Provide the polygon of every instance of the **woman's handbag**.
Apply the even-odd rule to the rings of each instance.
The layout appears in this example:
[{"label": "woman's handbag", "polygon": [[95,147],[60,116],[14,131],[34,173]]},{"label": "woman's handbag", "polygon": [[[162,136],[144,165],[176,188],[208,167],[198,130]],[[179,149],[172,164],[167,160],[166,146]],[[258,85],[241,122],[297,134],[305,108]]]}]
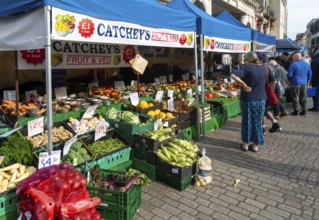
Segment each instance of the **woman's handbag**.
[{"label": "woman's handbag", "polygon": [[275,86],[275,93],[280,96],[283,96],[285,94],[285,90],[283,86],[282,85],[279,80],[278,80]]},{"label": "woman's handbag", "polygon": [[266,73],[267,79],[265,87],[267,96],[267,104],[268,106],[272,106],[278,104],[278,100],[276,96],[275,92],[272,86],[269,82],[269,74],[268,67],[264,65],[265,69],[266,69]]}]

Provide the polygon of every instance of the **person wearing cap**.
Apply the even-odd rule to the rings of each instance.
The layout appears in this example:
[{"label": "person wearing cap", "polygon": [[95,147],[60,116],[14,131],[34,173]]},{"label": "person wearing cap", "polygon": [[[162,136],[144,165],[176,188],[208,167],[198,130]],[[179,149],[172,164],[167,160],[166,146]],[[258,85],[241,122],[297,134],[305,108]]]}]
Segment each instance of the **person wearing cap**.
[{"label": "person wearing cap", "polygon": [[313,107],[307,110],[310,111],[319,111],[319,50],[316,50],[316,51],[312,60],[311,63],[312,76],[311,81],[312,87],[316,87],[316,95],[312,97],[313,99]]},{"label": "person wearing cap", "polygon": [[307,114],[307,89],[310,83],[311,78],[312,76],[312,72],[309,64],[305,62],[302,58],[302,55],[298,52],[293,55],[292,60],[293,58],[293,63],[290,65],[287,76],[289,81],[290,81],[290,91],[292,100],[293,112],[290,114],[295,116],[299,114],[299,115],[304,116]]},{"label": "person wearing cap", "polygon": [[244,55],[244,62],[245,64],[241,66],[241,68],[231,73],[230,77],[236,81],[241,87],[241,94],[240,96],[242,113],[241,134],[242,143],[240,144],[242,150],[246,152],[246,151],[250,150],[256,153],[259,153],[259,149],[258,147],[264,144],[264,141],[262,125],[262,121],[265,110],[266,102],[266,92],[265,88],[266,80],[266,72],[264,67],[258,64],[259,61],[256,53],[252,52],[248,52],[248,53]]}]

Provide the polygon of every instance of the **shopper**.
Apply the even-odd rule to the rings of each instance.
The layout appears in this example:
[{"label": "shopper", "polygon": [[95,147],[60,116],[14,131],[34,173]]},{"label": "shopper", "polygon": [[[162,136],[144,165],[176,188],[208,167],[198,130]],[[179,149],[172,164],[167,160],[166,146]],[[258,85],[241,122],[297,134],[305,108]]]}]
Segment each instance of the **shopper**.
[{"label": "shopper", "polygon": [[279,102],[277,106],[274,106],[274,115],[276,119],[279,119],[279,115],[281,117],[288,115],[287,110],[286,112],[285,107],[282,103],[280,99],[285,93],[285,84],[288,79],[287,78],[287,71],[274,60],[271,60],[267,63],[272,67],[276,80],[275,88],[275,92]]},{"label": "shopper", "polygon": [[[301,54],[298,52],[292,56],[293,63],[290,65],[287,76],[290,82],[290,90],[292,101],[293,108],[293,112],[290,114],[295,116],[299,114],[299,115],[304,116],[307,114],[307,88],[310,82],[312,76],[312,72],[309,64],[305,62],[302,58]],[[301,108],[301,112],[299,113],[300,108]]]},{"label": "shopper", "polygon": [[316,87],[316,94],[313,98],[313,107],[307,110],[312,111],[319,111],[319,51],[318,49],[315,53],[313,58],[311,62],[312,77],[311,81],[312,87]]},{"label": "shopper", "polygon": [[242,141],[241,148],[243,151],[247,151],[249,149],[256,153],[260,152],[258,147],[264,144],[264,139],[262,129],[262,121],[265,110],[266,94],[265,88],[266,80],[266,72],[264,67],[258,64],[259,60],[255,52],[250,52],[244,55],[244,63],[239,70],[235,70],[230,76],[241,86],[241,93],[240,100],[241,98],[242,116],[241,137]]},{"label": "shopper", "polygon": [[[278,103],[273,105],[274,106],[268,106],[266,101],[266,106],[262,123],[263,131],[263,135],[265,135],[267,134],[266,127],[266,122],[268,118],[271,121],[272,125],[273,126],[269,129],[269,133],[272,133],[277,132],[282,130],[282,129],[277,120],[278,118],[279,120],[279,101],[278,99]],[[259,53],[258,56],[260,63],[265,69],[267,72],[268,70],[268,81],[271,85],[275,85],[276,81],[276,80],[273,67],[269,64],[267,64],[268,60],[268,59],[267,55],[263,53]],[[269,107],[271,107],[275,110],[276,114],[276,116],[273,115],[269,109]],[[271,97],[266,97],[268,98],[266,99],[270,98]],[[267,67],[267,71],[266,69]],[[267,92],[266,95],[267,96]]]}]

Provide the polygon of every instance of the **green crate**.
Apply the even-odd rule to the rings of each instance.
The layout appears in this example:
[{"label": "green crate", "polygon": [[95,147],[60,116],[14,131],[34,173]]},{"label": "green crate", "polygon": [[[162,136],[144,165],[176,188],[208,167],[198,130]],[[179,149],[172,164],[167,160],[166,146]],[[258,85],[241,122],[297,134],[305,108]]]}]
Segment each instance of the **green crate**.
[{"label": "green crate", "polygon": [[[140,126],[126,123],[118,121],[118,120],[109,119],[107,118],[106,120],[115,127],[115,128],[119,133],[123,135],[123,137],[127,139],[131,144],[134,143],[134,139],[133,135],[136,134],[142,134],[147,130],[154,130],[154,123],[151,123]],[[146,115],[140,114],[139,117],[141,122],[146,122],[150,117]]]},{"label": "green crate", "polygon": [[152,180],[156,180],[156,166],[149,164],[146,162],[142,160],[139,160],[134,158],[133,161],[133,168],[140,171],[144,173]]},{"label": "green crate", "polygon": [[110,168],[107,170],[118,172],[125,172],[129,168],[131,167],[133,162],[132,160],[127,160],[129,161],[126,161],[116,166]]},{"label": "green crate", "polygon": [[89,186],[86,187],[92,198],[93,197],[97,197],[101,199],[101,203],[106,205],[109,206],[114,206],[120,209],[126,210],[130,208],[134,203],[136,199],[136,198],[141,197],[141,185],[137,185],[133,184],[127,192],[122,192],[118,190],[112,190]]},{"label": "green crate", "polygon": [[189,141],[193,140],[192,139],[192,131],[191,127],[187,128],[186,128],[182,130],[182,139]]},{"label": "green crate", "polygon": [[182,180],[178,181],[161,174],[157,173],[157,175],[156,176],[158,181],[163,183],[176,189],[180,191],[184,191],[191,183],[192,185],[193,180],[193,176],[191,176],[187,177]]},{"label": "green crate", "polygon": [[17,212],[17,205],[19,201],[19,198],[17,196],[15,191],[12,192],[4,195],[0,197],[0,216],[3,216],[7,214],[8,213],[13,212]]},{"label": "green crate", "polygon": [[141,204],[141,197],[137,197],[134,201],[132,205],[126,209],[120,209],[116,206],[98,206],[96,207],[98,212],[100,213],[103,219],[108,220],[133,220],[135,215]]},{"label": "green crate", "polygon": [[105,156],[100,158],[96,161],[100,168],[101,169],[108,169],[118,165],[129,160],[130,159],[131,147],[128,147],[111,154]]},{"label": "green crate", "polygon": [[17,211],[13,211],[4,215],[0,216],[0,220],[9,220],[18,219],[18,215]]}]

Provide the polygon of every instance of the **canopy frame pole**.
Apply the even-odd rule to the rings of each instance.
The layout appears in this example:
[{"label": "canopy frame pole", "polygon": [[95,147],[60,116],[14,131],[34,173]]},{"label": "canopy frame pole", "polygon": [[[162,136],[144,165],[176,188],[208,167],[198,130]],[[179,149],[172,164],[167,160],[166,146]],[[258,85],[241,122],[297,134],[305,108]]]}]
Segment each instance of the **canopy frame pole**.
[{"label": "canopy frame pole", "polygon": [[203,39],[204,36],[202,35],[200,35],[200,64],[201,82],[201,96],[202,114],[202,131],[204,139],[206,135],[205,118],[205,98],[205,94],[204,81],[205,77],[204,64],[204,56],[203,52],[204,48]]},{"label": "canopy frame pole", "polygon": [[197,39],[196,32],[194,32],[194,61],[195,67],[194,71],[195,75],[195,90],[196,108],[196,125],[197,137],[199,141],[201,137],[200,128],[200,117],[199,102],[198,85],[198,70],[197,65],[198,67],[197,50]]},{"label": "canopy frame pole", "polygon": [[45,38],[46,42],[46,45],[44,45],[45,49],[45,53],[46,59],[45,59],[46,81],[46,103],[47,107],[46,114],[46,122],[48,135],[48,139],[47,148],[49,155],[51,155],[53,149],[52,138],[52,129],[53,125],[52,120],[52,82],[51,57],[51,6],[45,6],[44,9],[45,18],[46,30]]},{"label": "canopy frame pole", "polygon": [[19,75],[18,64],[17,57],[18,59],[17,51],[15,51],[15,85],[16,101],[15,99],[16,103],[16,122],[14,126],[14,127],[18,127],[19,126],[20,110],[19,103],[20,99],[19,94]]}]

